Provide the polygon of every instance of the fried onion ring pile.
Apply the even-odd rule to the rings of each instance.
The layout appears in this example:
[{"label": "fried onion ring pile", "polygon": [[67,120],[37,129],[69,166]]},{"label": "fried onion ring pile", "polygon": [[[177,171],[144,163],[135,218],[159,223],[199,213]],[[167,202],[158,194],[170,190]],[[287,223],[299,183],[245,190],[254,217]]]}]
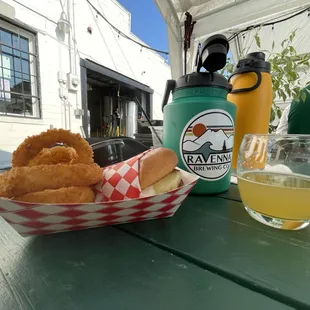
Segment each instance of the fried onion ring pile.
[{"label": "fried onion ring pile", "polygon": [[59,163],[63,163],[72,164],[76,161],[77,161],[78,157],[77,153],[75,149],[71,147],[61,146],[56,146],[49,149],[50,148],[43,148],[34,158],[30,159],[27,165],[28,167],[32,166],[43,165],[54,165]]},{"label": "fried onion ring pile", "polygon": [[72,187],[64,188],[64,187],[59,189],[53,190],[46,190],[38,192],[28,193],[14,198],[18,201],[29,202],[35,202],[40,201],[40,203],[50,203],[51,200],[54,203],[62,203],[65,201],[76,201],[80,202],[89,203],[93,202],[95,198],[95,195],[93,191],[90,187]]},{"label": "fried onion ring pile", "polygon": [[[63,129],[51,129],[38,135],[29,137],[24,140],[13,154],[12,161],[12,169],[0,174],[0,197],[3,197],[23,202],[42,203],[89,203],[94,202],[95,196],[91,187],[102,180],[102,171],[100,167],[94,163],[92,150],[87,141],[82,138],[79,134],[75,134]],[[57,145],[59,142],[61,146]]]},{"label": "fried onion ring pile", "polygon": [[27,166],[30,160],[36,156],[44,148],[49,148],[53,147],[56,143],[63,143],[70,147],[74,148],[77,152],[78,158],[73,160],[70,164],[81,163],[88,165],[94,163],[92,150],[86,140],[82,138],[80,134],[75,134],[67,130],[59,129],[50,129],[38,135],[27,137],[18,147],[14,152],[12,158],[12,168]]}]

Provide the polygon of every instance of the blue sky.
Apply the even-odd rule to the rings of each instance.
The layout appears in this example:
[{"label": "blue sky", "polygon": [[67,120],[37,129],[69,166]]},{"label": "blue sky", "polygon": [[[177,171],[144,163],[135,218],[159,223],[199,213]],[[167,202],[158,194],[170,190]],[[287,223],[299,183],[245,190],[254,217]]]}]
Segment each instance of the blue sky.
[{"label": "blue sky", "polygon": [[131,18],[132,32],[151,47],[161,50],[168,51],[168,42],[166,28],[166,24],[153,0],[118,0],[118,2],[128,10],[131,14]]},{"label": "blue sky", "polygon": [[[155,4],[154,0],[116,0],[131,13],[131,28],[132,32],[151,47],[161,50],[168,51],[168,41],[165,21],[164,20]],[[169,58],[167,63],[170,63]]]}]

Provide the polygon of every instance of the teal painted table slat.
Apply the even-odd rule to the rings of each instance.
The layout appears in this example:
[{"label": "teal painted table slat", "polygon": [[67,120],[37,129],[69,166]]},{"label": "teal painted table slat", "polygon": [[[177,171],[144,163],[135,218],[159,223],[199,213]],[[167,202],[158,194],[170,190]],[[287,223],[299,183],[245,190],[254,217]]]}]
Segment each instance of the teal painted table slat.
[{"label": "teal painted table slat", "polygon": [[231,200],[240,201],[241,203],[241,199],[239,191],[237,185],[231,185],[231,186],[227,192],[222,193],[216,196],[219,197]]},{"label": "teal painted table slat", "polygon": [[[0,218],[0,310],[7,310],[116,310],[154,310],[160,309],[164,310],[237,309],[268,309],[279,310],[292,309],[285,305],[241,286],[220,276],[207,271],[185,260],[119,230],[115,228],[99,228],[82,231],[35,237],[23,238],[17,234]],[[171,234],[169,228],[166,233]],[[206,242],[199,246],[204,247]],[[185,238],[180,234],[180,239]]]},{"label": "teal painted table slat", "polygon": [[181,257],[215,273],[251,289],[298,308],[310,309],[310,235],[308,229],[296,232],[282,231],[267,227],[250,218],[243,207],[236,186],[232,186],[230,191],[217,197],[195,196],[189,196],[173,218],[158,221],[144,222],[122,225],[118,227],[155,245],[177,254]]}]

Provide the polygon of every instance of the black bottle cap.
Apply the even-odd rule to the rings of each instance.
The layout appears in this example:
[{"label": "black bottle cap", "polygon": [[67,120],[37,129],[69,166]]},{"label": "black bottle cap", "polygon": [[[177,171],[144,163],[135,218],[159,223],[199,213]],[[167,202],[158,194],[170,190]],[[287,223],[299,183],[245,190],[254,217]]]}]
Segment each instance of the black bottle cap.
[{"label": "black bottle cap", "polygon": [[262,52],[252,52],[254,53],[250,53],[240,60],[239,61],[233,73],[233,75],[241,73],[254,72],[266,72],[270,73],[271,66],[269,62],[265,60],[265,54]]},{"label": "black bottle cap", "polygon": [[223,35],[215,35],[208,38],[202,45],[200,49],[197,71],[199,72],[202,67],[206,69],[209,72],[215,72],[225,67],[226,64],[227,54],[229,50],[229,44],[227,38]]}]

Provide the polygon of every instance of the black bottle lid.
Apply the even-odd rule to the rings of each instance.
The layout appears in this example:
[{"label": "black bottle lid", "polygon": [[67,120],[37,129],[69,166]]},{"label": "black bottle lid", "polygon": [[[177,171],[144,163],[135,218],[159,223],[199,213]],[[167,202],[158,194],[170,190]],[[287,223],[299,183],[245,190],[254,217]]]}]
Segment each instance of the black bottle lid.
[{"label": "black bottle lid", "polygon": [[227,38],[223,35],[214,35],[210,37],[204,42],[200,48],[198,57],[197,66],[197,72],[201,72],[200,71],[202,67],[206,69],[209,73],[215,72],[223,68],[226,64],[226,60],[229,49],[229,44]]},{"label": "black bottle lid", "polygon": [[231,88],[231,86],[225,77],[220,74],[216,73],[202,72],[194,72],[180,77],[176,82],[174,90],[191,87],[216,87],[226,89],[228,92]]},{"label": "black bottle lid", "polygon": [[[179,89],[187,87],[198,87],[202,86],[207,87],[216,87],[223,88],[229,91],[231,87],[226,78],[220,74],[215,72],[221,69],[226,65],[226,60],[229,49],[229,44],[227,39],[224,35],[218,34],[219,35],[214,35],[205,40],[205,41],[201,46],[199,50],[198,55],[196,72],[191,73],[180,77],[175,84],[175,89]],[[207,72],[199,72],[203,67]]]},{"label": "black bottle lid", "polygon": [[262,52],[252,52],[254,53],[250,53],[244,58],[239,61],[233,73],[233,75],[240,74],[238,73],[257,72],[266,72],[270,73],[271,66],[269,62],[265,60],[265,54]]}]

